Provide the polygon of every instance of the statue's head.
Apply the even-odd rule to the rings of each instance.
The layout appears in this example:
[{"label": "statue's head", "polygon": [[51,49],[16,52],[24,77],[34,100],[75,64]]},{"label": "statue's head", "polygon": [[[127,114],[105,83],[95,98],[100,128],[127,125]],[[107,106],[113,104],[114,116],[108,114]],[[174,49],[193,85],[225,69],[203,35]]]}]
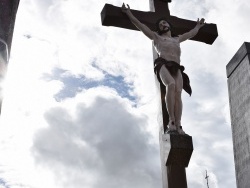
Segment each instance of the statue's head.
[{"label": "statue's head", "polygon": [[172,24],[165,18],[160,18],[156,23],[156,32],[160,35],[169,31],[171,31],[172,27]]}]

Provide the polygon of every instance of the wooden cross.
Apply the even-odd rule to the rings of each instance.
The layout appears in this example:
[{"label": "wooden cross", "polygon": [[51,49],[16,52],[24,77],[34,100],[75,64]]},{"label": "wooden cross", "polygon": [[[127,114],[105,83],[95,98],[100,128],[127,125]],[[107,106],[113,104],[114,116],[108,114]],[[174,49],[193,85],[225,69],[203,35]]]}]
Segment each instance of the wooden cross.
[{"label": "wooden cross", "polygon": [[[162,172],[163,188],[187,188],[187,184],[185,168],[188,164],[193,150],[192,139],[190,136],[178,135],[180,136],[165,134],[164,135],[169,119],[166,107],[165,98],[166,89],[162,84],[158,84],[160,88],[160,92],[162,116],[162,122],[158,122],[163,125],[163,133],[161,129],[160,143],[161,153]],[[134,16],[147,26],[152,30],[156,30],[156,24],[157,20],[163,17],[167,18],[167,20],[173,24],[174,28],[171,28],[171,32],[176,35],[182,34],[189,31],[195,27],[197,21],[192,21],[183,19],[170,15],[168,4],[172,0],[150,0],[150,12],[146,12],[134,10],[131,10]],[[107,26],[112,26],[135,30],[138,30],[130,21],[128,17],[121,11],[121,7],[116,7],[106,3],[101,13],[102,25]],[[208,44],[212,44],[218,36],[217,28],[215,24],[205,24],[199,31],[197,35],[190,40],[193,40],[203,42]],[[188,161],[186,165],[181,164],[184,158]],[[155,49],[153,52],[154,58],[158,58],[157,57]],[[168,138],[162,138],[166,136]]]},{"label": "wooden cross", "polygon": [[[150,10],[152,11],[147,12],[132,10],[131,11],[136,18],[146,25],[152,30],[156,30],[156,24],[157,20],[163,17],[167,18],[168,21],[173,24],[173,28],[171,30],[172,33],[176,35],[182,34],[189,31],[194,28],[197,22],[179,18],[171,15],[169,9],[168,4],[172,0],[150,0]],[[121,7],[117,7],[106,3],[101,13],[102,26],[113,26],[128,29],[134,30],[138,30],[131,22],[125,14],[121,12]],[[197,35],[190,40],[193,40],[203,42],[208,44],[212,44],[218,36],[217,27],[215,24],[205,24],[199,31]],[[160,85],[160,91],[162,118],[162,122],[164,131],[166,131],[169,119],[166,107],[165,96],[166,90],[164,86]],[[156,53],[154,50],[154,60],[156,57]]]}]

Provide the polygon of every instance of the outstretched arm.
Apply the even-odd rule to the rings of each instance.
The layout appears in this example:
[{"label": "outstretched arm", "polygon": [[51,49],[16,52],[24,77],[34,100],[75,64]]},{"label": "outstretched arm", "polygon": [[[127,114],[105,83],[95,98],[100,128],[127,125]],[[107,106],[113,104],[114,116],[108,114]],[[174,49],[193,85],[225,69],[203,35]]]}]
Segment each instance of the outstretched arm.
[{"label": "outstretched arm", "polygon": [[179,42],[182,42],[193,37],[198,33],[199,29],[205,25],[205,20],[203,17],[200,21],[198,18],[197,23],[197,25],[191,30],[188,32],[181,35],[179,35]]},{"label": "outstretched arm", "polygon": [[154,39],[154,32],[148,28],[145,24],[141,23],[132,13],[130,10],[130,8],[128,4],[127,3],[127,8],[123,2],[122,8],[121,6],[122,12],[123,12],[127,15],[131,22],[141,31],[149,38],[152,40]]}]

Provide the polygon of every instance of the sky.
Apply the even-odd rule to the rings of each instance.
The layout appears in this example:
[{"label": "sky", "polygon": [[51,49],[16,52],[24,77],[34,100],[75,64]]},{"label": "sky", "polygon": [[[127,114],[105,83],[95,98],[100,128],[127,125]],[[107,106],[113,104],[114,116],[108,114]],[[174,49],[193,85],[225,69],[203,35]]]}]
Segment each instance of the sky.
[{"label": "sky", "polygon": [[[153,72],[152,42],[140,32],[112,27],[105,27],[101,25],[100,13],[106,2],[121,7],[123,0],[87,0],[21,0],[17,14],[8,70],[5,82],[4,98],[0,123],[0,188],[118,188],[158,188],[162,187],[159,145],[159,127],[157,120],[159,113],[158,93]],[[183,108],[182,124],[184,131],[193,137],[194,150],[187,170],[187,180],[189,188],[206,188],[205,171],[207,170],[209,177],[209,187],[214,188],[236,188],[232,140],[226,72],[226,65],[244,42],[250,40],[249,26],[250,6],[248,0],[173,0],[169,6],[172,15],[195,21],[203,16],[207,23],[216,23],[219,35],[213,45],[192,41],[187,41],[181,44],[181,64],[185,66],[190,78],[193,93],[191,97],[183,91]],[[142,0],[126,0],[132,9],[149,11],[149,2]]]}]

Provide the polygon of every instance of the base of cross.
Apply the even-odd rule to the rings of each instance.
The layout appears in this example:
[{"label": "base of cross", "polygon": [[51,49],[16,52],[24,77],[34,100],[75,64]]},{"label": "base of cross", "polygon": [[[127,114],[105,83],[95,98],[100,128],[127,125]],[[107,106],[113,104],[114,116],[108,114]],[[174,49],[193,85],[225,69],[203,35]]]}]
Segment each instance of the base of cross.
[{"label": "base of cross", "polygon": [[[183,131],[182,126],[178,127],[180,129],[176,130],[171,130],[168,125],[167,128],[165,132],[168,134],[172,134],[179,135],[179,134],[184,135],[188,135]],[[175,129],[177,128],[175,127],[174,127]]]},{"label": "base of cross", "polygon": [[168,134],[181,135],[189,135],[185,133],[186,134],[181,134],[176,130],[167,130],[166,133]]},{"label": "base of cross", "polygon": [[163,132],[163,129],[160,135],[160,140],[161,158],[162,168],[163,188],[187,188],[186,170],[185,169],[188,165],[192,155],[193,149],[192,137],[188,135],[182,135],[177,133],[175,134],[168,134]]}]

